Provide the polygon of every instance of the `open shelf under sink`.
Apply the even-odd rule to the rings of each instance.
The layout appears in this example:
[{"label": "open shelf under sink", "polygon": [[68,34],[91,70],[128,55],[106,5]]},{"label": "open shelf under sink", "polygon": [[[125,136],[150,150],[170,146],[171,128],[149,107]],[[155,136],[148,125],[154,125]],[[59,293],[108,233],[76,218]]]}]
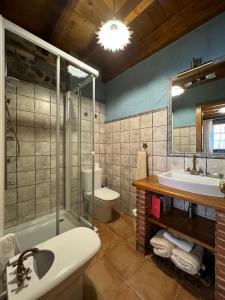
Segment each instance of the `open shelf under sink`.
[{"label": "open shelf under sink", "polygon": [[167,229],[171,232],[173,232],[179,236],[194,242],[213,252],[215,251],[215,221],[193,214],[191,219],[187,216],[187,212],[173,207],[171,211],[164,215],[162,215],[159,219],[151,215],[150,216],[150,222],[154,223],[163,228]]}]

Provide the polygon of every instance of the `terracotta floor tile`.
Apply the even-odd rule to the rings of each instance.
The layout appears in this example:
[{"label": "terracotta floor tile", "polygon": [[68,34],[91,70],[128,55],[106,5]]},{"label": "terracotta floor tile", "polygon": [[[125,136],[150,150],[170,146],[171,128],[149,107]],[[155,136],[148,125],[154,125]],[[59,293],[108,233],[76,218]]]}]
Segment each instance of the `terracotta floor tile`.
[{"label": "terracotta floor tile", "polygon": [[114,221],[108,225],[110,229],[123,238],[128,238],[132,236],[133,234],[133,228],[131,223],[126,220],[127,219],[122,216],[120,218],[115,221]]},{"label": "terracotta floor tile", "polygon": [[120,288],[122,284],[121,280],[118,275],[113,269],[111,265],[103,258],[94,264],[90,265],[85,272],[84,281],[84,300],[94,300],[96,299],[100,300],[108,300],[115,299],[119,292]]},{"label": "terracotta floor tile", "polygon": [[116,300],[142,300],[136,293],[133,289],[126,284],[124,284],[121,288],[118,295],[116,296]]},{"label": "terracotta floor tile", "polygon": [[126,240],[130,247],[132,247],[136,252],[136,234],[133,234],[133,235],[127,238]]},{"label": "terracotta floor tile", "polygon": [[174,300],[176,293],[177,295],[178,284],[175,280],[170,277],[157,268],[153,262],[149,260],[145,260],[145,261],[136,273],[129,279],[128,278],[128,283],[131,284],[137,293],[139,295],[145,300]]},{"label": "terracotta floor tile", "polygon": [[196,297],[193,295],[188,291],[181,286],[180,286],[178,290],[177,294],[174,300],[200,300],[200,298]]},{"label": "terracotta floor tile", "polygon": [[132,276],[134,272],[136,272],[140,266],[144,261],[144,256],[143,256],[129,246],[124,242],[122,242],[117,245],[113,246],[114,247],[108,249],[105,254],[105,257],[113,267],[124,279],[128,278]]}]

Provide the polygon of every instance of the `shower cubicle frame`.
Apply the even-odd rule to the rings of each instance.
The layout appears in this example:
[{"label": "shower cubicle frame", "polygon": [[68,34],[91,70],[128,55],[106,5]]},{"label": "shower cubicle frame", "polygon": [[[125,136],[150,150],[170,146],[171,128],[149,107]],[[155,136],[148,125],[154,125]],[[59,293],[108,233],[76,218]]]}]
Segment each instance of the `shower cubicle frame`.
[{"label": "shower cubicle frame", "polygon": [[[13,23],[4,18],[0,14],[0,237],[4,235],[4,219],[5,181],[5,142],[6,144],[5,135],[5,77],[6,73],[5,54],[5,32],[7,30],[54,54],[57,57],[56,68],[56,121],[57,119],[56,128],[56,183],[59,182],[59,133],[60,135],[59,116],[60,82],[60,60],[61,58],[76,66],[89,74],[89,80],[86,80],[77,87],[75,89],[81,88],[92,81],[92,105],[93,113],[95,110],[95,80],[99,75],[99,71],[86,64],[74,57],[68,54],[34,35]],[[92,205],[94,205],[94,165],[95,161],[94,138],[94,116],[92,119],[92,141],[91,145],[92,169]],[[56,209],[56,234],[59,234],[59,209]],[[59,191],[56,189],[56,207],[59,202]],[[56,188],[59,189],[59,184],[56,184]]]}]

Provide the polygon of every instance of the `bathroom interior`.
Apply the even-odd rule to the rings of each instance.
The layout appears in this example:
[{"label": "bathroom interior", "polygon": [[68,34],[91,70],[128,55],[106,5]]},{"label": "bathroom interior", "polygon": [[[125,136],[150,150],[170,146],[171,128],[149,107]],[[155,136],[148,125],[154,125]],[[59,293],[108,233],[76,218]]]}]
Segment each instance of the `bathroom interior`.
[{"label": "bathroom interior", "polygon": [[0,300],[56,299],[93,300],[113,299],[130,300],[225,300],[225,83],[225,2],[218,0],[211,1],[183,0],[96,0],[42,0],[36,1],[2,0],[0,4]]}]

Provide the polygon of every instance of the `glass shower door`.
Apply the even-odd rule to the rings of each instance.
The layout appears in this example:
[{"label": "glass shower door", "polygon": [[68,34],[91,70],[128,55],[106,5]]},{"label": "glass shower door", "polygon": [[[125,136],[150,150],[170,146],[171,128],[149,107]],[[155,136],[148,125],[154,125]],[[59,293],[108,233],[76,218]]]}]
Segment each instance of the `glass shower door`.
[{"label": "glass shower door", "polygon": [[[93,88],[92,77],[85,76],[85,78],[80,78],[80,72],[84,72],[71,65],[68,65],[67,61],[61,61],[61,82],[66,83],[61,88],[63,95],[63,108],[61,108],[61,113],[64,117],[64,128],[60,127],[60,135],[59,139],[64,139],[65,148],[60,150],[61,164],[64,164],[64,171],[59,172],[59,181],[64,184],[64,199],[60,200],[57,206],[59,212],[58,215],[59,233],[63,232],[78,226],[85,226],[92,227],[92,220],[89,215],[89,205],[83,196],[82,185],[82,170],[86,168],[91,168],[94,157],[91,152],[92,148],[92,121],[93,115],[92,86]],[[82,94],[86,92],[88,97],[83,97]],[[87,85],[91,85],[88,90]]]}]

